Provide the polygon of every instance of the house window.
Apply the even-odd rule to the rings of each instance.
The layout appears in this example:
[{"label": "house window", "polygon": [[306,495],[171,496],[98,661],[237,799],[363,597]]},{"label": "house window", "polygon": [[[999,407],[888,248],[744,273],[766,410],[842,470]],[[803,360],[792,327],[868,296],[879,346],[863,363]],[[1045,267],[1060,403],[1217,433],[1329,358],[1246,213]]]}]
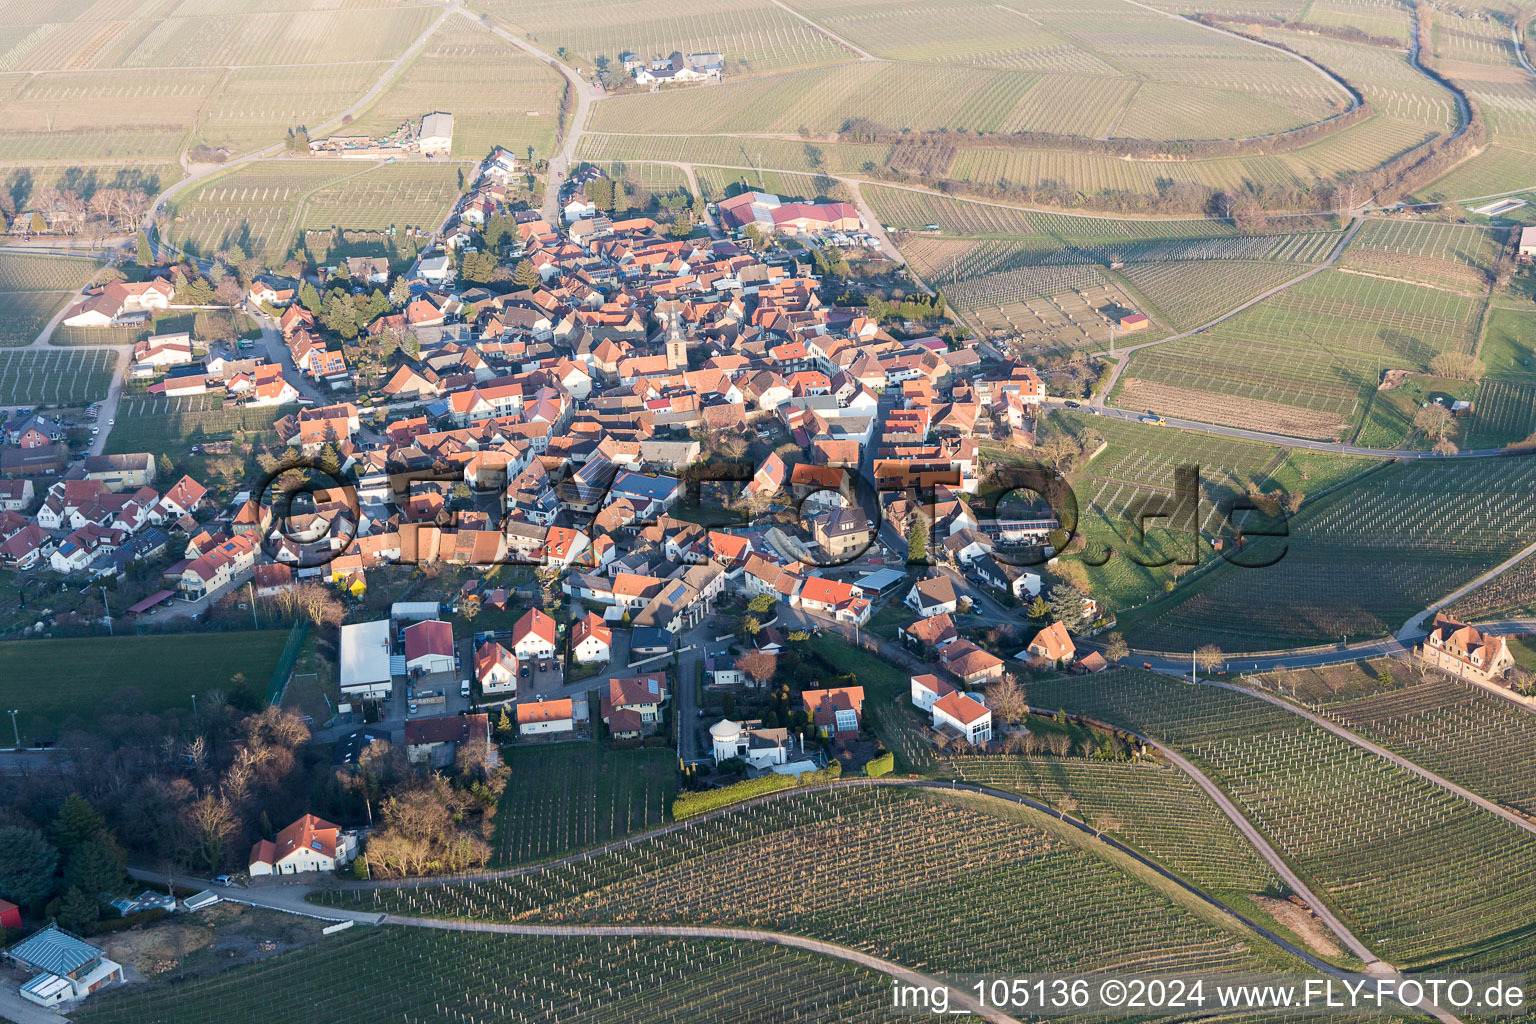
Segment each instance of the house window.
[{"label": "house window", "polygon": [[838,710],[836,713],[836,726],[839,731],[855,731],[857,728],[857,713],[851,710]]}]

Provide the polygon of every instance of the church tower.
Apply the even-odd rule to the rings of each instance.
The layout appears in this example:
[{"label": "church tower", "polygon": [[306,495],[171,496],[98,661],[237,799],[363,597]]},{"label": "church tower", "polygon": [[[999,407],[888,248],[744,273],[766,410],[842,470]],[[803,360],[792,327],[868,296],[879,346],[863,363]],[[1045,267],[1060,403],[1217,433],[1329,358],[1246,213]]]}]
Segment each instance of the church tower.
[{"label": "church tower", "polygon": [[675,311],[670,315],[665,345],[666,363],[669,370],[682,372],[688,369],[688,363],[686,343],[681,327],[680,313]]}]

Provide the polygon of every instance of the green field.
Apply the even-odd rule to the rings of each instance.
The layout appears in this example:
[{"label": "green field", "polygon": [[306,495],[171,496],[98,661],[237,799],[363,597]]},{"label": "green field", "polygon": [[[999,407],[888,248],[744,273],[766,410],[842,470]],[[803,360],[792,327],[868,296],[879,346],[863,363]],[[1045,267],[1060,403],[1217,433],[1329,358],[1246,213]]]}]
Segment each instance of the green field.
[{"label": "green field", "polygon": [[499,806],[495,844],[497,862],[506,865],[533,863],[602,844],[627,834],[664,824],[670,817],[670,803],[676,787],[676,757],[668,749],[603,750],[593,742],[526,745],[504,747],[504,759],[512,772]]},{"label": "green field", "polygon": [[0,351],[0,406],[43,404],[62,405],[82,405],[106,397],[117,363],[117,353],[105,350],[85,351],[63,349]]},{"label": "green field", "polygon": [[51,318],[72,300],[74,293],[33,291],[0,294],[0,346],[26,346],[33,342]]},{"label": "green field", "polygon": [[1037,682],[1031,688],[1032,703],[1084,713],[1169,741],[1201,763],[1367,944],[1400,967],[1422,964],[1528,925],[1536,897],[1536,837],[1440,788],[1283,710],[1246,695],[1206,686],[1193,686],[1138,671],[1120,670],[1087,679]]},{"label": "green field", "polygon": [[[398,1024],[401,1020],[454,1020],[581,1021],[585,1024],[636,1024],[641,1021],[705,1024],[731,1019],[817,1024],[832,1019],[849,1024],[876,1024],[889,1018],[889,982],[884,974],[817,954],[763,943],[689,939],[545,937],[450,933],[407,927],[358,928],[291,953],[201,979],[104,991],[75,1013],[90,1024],[178,1024],[194,1020],[216,1024],[253,1024],[323,1015],[360,1024]],[[334,966],[344,960],[350,968],[338,979]]]},{"label": "green field", "polygon": [[[18,708],[22,742],[76,728],[85,728],[105,717],[161,712],[174,707],[185,707],[190,714],[192,694],[200,698],[214,690],[229,692],[231,676],[240,672],[259,690],[271,676],[286,641],[288,629],[234,633],[158,635],[12,641],[0,643],[0,656],[8,668],[0,680],[0,706]],[[113,608],[119,616],[125,609]]]},{"label": "green field", "polygon": [[[730,811],[577,864],[476,884],[326,893],[323,902],[416,915],[572,922],[683,922],[760,927],[824,938],[919,967],[940,963],[949,971],[1092,969],[1113,964],[1126,972],[1286,964],[1286,958],[1231,929],[1231,925],[1118,855],[1045,815],[1001,801],[877,788],[841,789],[785,797]],[[953,929],[963,920],[968,939],[956,944]]]},{"label": "green field", "polygon": [[1163,650],[1187,650],[1209,641],[1229,651],[1252,651],[1380,636],[1395,629],[1412,614],[1536,538],[1536,521],[1522,495],[1536,479],[1536,462],[1480,459],[1441,463],[1433,460],[1386,466],[1308,503],[1289,522],[1289,537],[1250,542],[1242,557],[1256,564],[1279,556],[1268,568],[1215,567],[1120,621],[1134,645]]}]

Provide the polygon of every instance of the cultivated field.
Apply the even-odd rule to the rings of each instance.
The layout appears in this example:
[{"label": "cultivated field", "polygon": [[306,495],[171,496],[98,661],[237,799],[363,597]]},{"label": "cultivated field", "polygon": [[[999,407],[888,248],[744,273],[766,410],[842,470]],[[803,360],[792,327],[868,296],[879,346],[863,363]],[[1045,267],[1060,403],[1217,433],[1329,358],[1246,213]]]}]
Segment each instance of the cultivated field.
[{"label": "cultivated field", "polygon": [[217,0],[211,4],[167,6],[135,18],[115,6],[68,3],[31,6],[12,3],[6,13],[12,24],[8,42],[0,52],[0,70],[18,70],[173,67],[186,69],[287,64],[302,65],[394,58],[422,31],[434,15],[432,6],[375,0],[337,5],[300,0],[257,11],[235,0]]},{"label": "cultivated field", "polygon": [[[1136,353],[1127,369],[1119,404],[1232,425],[1272,430],[1290,427],[1305,437],[1333,437],[1358,419],[1362,394],[1373,392],[1387,369],[1425,370],[1435,354],[1473,350],[1479,305],[1475,299],[1445,291],[1333,269],[1309,278],[1199,335]],[[1292,409],[1291,415],[1277,421],[1273,407]]]},{"label": "cultivated field", "polygon": [[[107,717],[161,712],[179,706],[191,714],[191,694],[201,698],[211,690],[230,691],[230,678],[238,672],[257,685],[270,678],[289,634],[287,629],[230,633],[129,636],[0,642],[0,655],[8,669],[0,679],[0,703],[20,710],[18,721],[23,743],[78,728],[85,729]],[[176,672],[165,672],[166,665],[176,665]],[[115,606],[114,615],[126,610]],[[48,599],[34,597],[34,604]]]},{"label": "cultivated field", "polygon": [[67,305],[75,293],[71,292],[34,292],[0,293],[0,346],[25,346],[33,341],[52,317],[56,313]]},{"label": "cultivated field", "polygon": [[1349,728],[1486,797],[1530,814],[1536,813],[1536,716],[1474,686],[1431,674],[1428,681],[1399,690],[1329,706],[1326,712]]},{"label": "cultivated field", "polygon": [[287,131],[298,126],[316,127],[353,103],[382,75],[387,64],[378,60],[308,66],[299,73],[288,67],[241,68],[230,72],[220,85],[202,104],[195,130],[195,141],[216,148],[226,148],[235,153],[247,152],[285,141]]},{"label": "cultivated field", "polygon": [[[582,136],[577,152],[579,159],[602,163],[617,161],[676,161],[729,168],[750,167],[755,174],[758,170],[847,173],[858,172],[865,163],[885,164],[891,156],[893,146],[876,144],[838,144],[749,136],[683,134],[679,135],[645,135],[588,133]],[[687,126],[682,124],[677,130],[687,132]]]},{"label": "cultivated field", "polygon": [[88,282],[101,266],[95,260],[42,256],[0,250],[0,293],[29,292],[76,292]]},{"label": "cultivated field", "polygon": [[[644,1021],[703,1024],[735,1018],[814,1024],[833,1019],[854,1024],[874,1024],[889,1018],[889,982],[885,975],[808,952],[761,943],[650,938],[543,937],[453,933],[406,927],[359,928],[280,957],[197,980],[105,991],[76,1013],[91,1024],[178,1024],[193,1020],[216,1024],[263,1024],[271,1019],[296,1020],[318,1015],[363,1024],[442,1019],[635,1024]],[[349,965],[338,977],[336,963]]]},{"label": "cultivated field", "polygon": [[1526,383],[1491,380],[1484,380],[1478,388],[1474,402],[1474,412],[1466,433],[1465,447],[1476,449],[1495,447],[1526,439],[1536,432],[1536,379]]},{"label": "cultivated field", "polygon": [[1467,225],[1373,219],[1366,222],[1345,251],[1340,265],[1370,273],[1476,296],[1485,291],[1498,250],[1505,242],[1502,233]]},{"label": "cultivated field", "polygon": [[1154,309],[1179,330],[1189,330],[1206,323],[1272,288],[1277,287],[1305,272],[1306,267],[1285,263],[1207,260],[1188,262],[1150,262],[1128,265],[1120,272]]},{"label": "cultivated field", "polygon": [[[425,886],[325,894],[329,903],[417,915],[507,920],[716,923],[786,930],[831,940],[917,966],[942,962],[950,971],[1090,969],[1114,963],[1123,971],[1235,967],[1278,958],[1254,947],[1201,910],[1121,869],[1122,860],[1041,814],[983,799],[959,799],[881,789],[836,790],[789,796],[740,809],[575,865],[473,885]],[[966,921],[967,942],[953,942],[953,921]]]},{"label": "cultivated field", "polygon": [[190,445],[207,441],[231,439],[242,433],[261,434],[269,431],[273,422],[286,412],[282,407],[238,408],[232,405],[226,407],[218,396],[206,395],[175,398],[125,395],[120,402],[106,448],[108,454],[147,451],[168,454],[173,460],[183,456]]},{"label": "cultivated field", "polygon": [[1506,381],[1528,384],[1536,383],[1536,325],[1527,308],[1510,308],[1495,306],[1489,310],[1484,337],[1478,353],[1489,380]]},{"label": "cultivated field", "polygon": [[548,158],[553,148],[564,79],[554,70],[481,27],[470,28],[462,19],[450,19],[433,37],[427,47],[356,121],[338,130],[339,134],[385,134],[404,122],[435,110],[450,111],[454,116],[453,155],[478,161],[500,144],[524,161],[531,147],[537,158]]},{"label": "cultivated field", "polygon": [[619,54],[629,50],[648,58],[673,52],[720,52],[726,57],[726,75],[733,76],[788,70],[850,60],[857,55],[767,0],[728,0],[700,9],[676,9],[642,5],[618,6],[598,0],[492,0],[484,5],[494,19],[558,56],[560,50],[573,66],[591,69],[598,56],[605,56],[617,66]]},{"label": "cultivated field", "polygon": [[593,743],[512,746],[504,749],[512,774],[501,800],[497,818],[497,862],[508,865],[531,863],[602,844],[627,834],[665,823],[676,784],[675,757],[667,750],[650,749],[602,751]]},{"label": "cultivated field", "polygon": [[1253,896],[1275,885],[1279,880],[1232,824],[1186,774],[1166,765],[989,755],[948,757],[946,764],[958,778],[1015,792],[1046,802],[1118,837],[1188,881],[1229,901],[1251,902]]},{"label": "cultivated field", "polygon": [[[430,232],[436,229],[458,195],[458,171],[467,165],[418,162],[378,164],[303,159],[262,163],[233,171],[196,189],[177,203],[168,234],[172,243],[196,253],[212,253],[232,244],[273,264],[281,263],[307,230],[382,231],[394,226],[398,234],[408,227]],[[310,255],[324,260],[330,249],[314,253],[312,245]],[[387,254],[382,247],[374,246],[370,254]],[[407,240],[399,237],[398,247],[407,248]]]},{"label": "cultivated field", "polygon": [[1192,686],[1133,671],[1118,671],[1086,680],[1064,680],[1033,684],[1031,701],[1044,706],[1061,706],[1171,740],[1204,764],[1284,854],[1318,885],[1364,941],[1400,966],[1412,966],[1525,925],[1536,902],[1536,838],[1415,775],[1256,698],[1210,687]]},{"label": "cultivated field", "polygon": [[1279,541],[1252,541],[1243,557],[1257,562],[1280,554],[1279,562],[1261,570],[1221,566],[1190,581],[1170,596],[1138,610],[1133,622],[1121,621],[1133,643],[1156,649],[1186,649],[1210,641],[1229,651],[1259,650],[1382,635],[1400,626],[1407,617],[1536,538],[1536,520],[1522,495],[1536,482],[1536,462],[1481,459],[1446,463],[1428,461],[1384,467],[1304,506],[1290,521],[1282,555]]},{"label": "cultivated field", "polygon": [[50,350],[0,351],[0,406],[49,404],[54,405],[79,405],[105,398],[117,363],[117,353],[110,351]]}]

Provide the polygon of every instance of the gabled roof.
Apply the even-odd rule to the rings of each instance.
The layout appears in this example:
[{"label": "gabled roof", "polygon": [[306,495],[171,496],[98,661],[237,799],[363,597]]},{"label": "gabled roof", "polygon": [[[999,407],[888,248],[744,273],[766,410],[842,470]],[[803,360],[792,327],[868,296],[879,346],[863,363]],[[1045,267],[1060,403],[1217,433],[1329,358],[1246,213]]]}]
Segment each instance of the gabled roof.
[{"label": "gabled roof", "polygon": [[990,717],[990,711],[983,705],[971,697],[953,690],[934,702],[933,707],[954,720],[968,726],[984,718]]},{"label": "gabled roof", "polygon": [[410,625],[404,630],[405,648],[405,655],[408,662],[424,656],[435,655],[453,656],[453,637],[451,624],[441,620],[427,620]]},{"label": "gabled roof", "polygon": [[1075,646],[1065,625],[1058,620],[1037,633],[1028,646],[1031,651],[1051,660],[1058,660],[1075,655]]},{"label": "gabled roof", "polygon": [[554,646],[557,642],[556,623],[550,616],[536,608],[531,608],[515,623],[512,630],[511,641],[514,647],[530,635],[544,640]]}]

